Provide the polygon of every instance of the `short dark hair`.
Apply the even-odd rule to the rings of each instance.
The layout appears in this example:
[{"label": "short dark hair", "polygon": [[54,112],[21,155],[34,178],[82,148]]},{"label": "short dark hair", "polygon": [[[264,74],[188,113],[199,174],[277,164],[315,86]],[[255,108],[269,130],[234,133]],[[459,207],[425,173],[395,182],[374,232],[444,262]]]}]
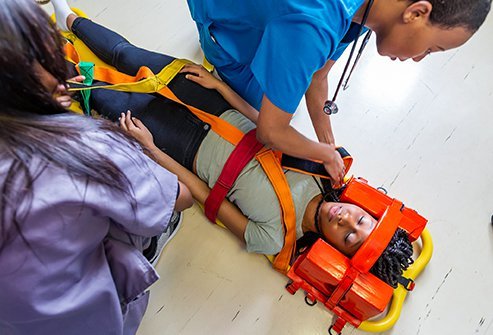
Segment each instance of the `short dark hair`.
[{"label": "short dark hair", "polygon": [[398,280],[413,261],[412,257],[413,253],[413,248],[407,233],[402,229],[398,228],[394,234],[391,240],[386,248],[371,269],[370,272],[394,288],[396,288],[398,284]]},{"label": "short dark hair", "polygon": [[[477,31],[484,21],[491,8],[491,0],[471,0],[467,1],[461,0],[426,0],[432,4],[432,10],[430,14],[430,20],[432,24],[447,28],[463,27],[473,32]],[[411,0],[412,3],[416,2],[421,0]]]}]

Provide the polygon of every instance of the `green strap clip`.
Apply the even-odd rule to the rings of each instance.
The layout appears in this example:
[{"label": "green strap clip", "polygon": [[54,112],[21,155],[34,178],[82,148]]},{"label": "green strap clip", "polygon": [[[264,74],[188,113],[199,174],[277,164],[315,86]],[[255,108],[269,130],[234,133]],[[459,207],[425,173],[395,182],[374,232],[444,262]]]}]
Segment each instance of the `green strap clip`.
[{"label": "green strap clip", "polygon": [[[81,61],[79,64],[80,74],[86,77],[82,83],[89,86],[93,84],[94,78],[94,63]],[[83,104],[83,108],[86,115],[90,116],[91,109],[90,106],[89,102],[91,93],[91,90],[83,90],[79,92],[82,94]]]}]

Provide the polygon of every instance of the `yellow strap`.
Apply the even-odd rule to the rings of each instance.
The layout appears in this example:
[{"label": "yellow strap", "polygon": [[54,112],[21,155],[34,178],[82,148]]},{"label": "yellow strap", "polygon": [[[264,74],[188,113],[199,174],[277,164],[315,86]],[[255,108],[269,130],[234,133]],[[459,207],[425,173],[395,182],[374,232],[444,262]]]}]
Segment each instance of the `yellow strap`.
[{"label": "yellow strap", "polygon": [[258,160],[269,179],[274,189],[281,207],[281,216],[283,224],[285,240],[283,248],[275,258],[273,263],[273,267],[280,272],[285,274],[289,269],[292,258],[294,254],[296,242],[296,216],[294,204],[289,186],[284,173],[278,159],[273,151],[264,147],[257,155],[256,158]]},{"label": "yellow strap", "polygon": [[214,70],[214,66],[205,58],[205,55],[203,59],[203,63],[202,65],[207,71],[212,72]]},{"label": "yellow strap", "polygon": [[94,79],[111,84],[111,85],[84,87],[70,88],[69,91],[79,91],[97,89],[108,89],[117,91],[141,93],[154,93],[158,92],[167,85],[182,68],[186,64],[191,61],[176,59],[163,69],[156,75],[147,67],[144,66],[140,68],[135,76],[130,76],[112,69],[94,65]]}]

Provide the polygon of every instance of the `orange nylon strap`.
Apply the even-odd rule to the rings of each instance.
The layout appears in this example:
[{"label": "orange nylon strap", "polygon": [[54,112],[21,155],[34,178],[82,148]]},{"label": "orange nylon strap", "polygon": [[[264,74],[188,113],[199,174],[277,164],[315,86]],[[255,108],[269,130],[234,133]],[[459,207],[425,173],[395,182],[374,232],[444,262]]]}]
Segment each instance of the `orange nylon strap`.
[{"label": "orange nylon strap", "polygon": [[274,260],[273,267],[278,271],[285,274],[289,269],[290,263],[295,251],[296,239],[296,216],[294,204],[288,182],[287,181],[278,159],[273,151],[266,148],[264,148],[257,154],[256,159],[258,160],[269,179],[274,189],[280,204],[285,236],[284,246]]},{"label": "orange nylon strap", "polygon": [[160,94],[169,99],[185,106],[191,111],[200,119],[204,122],[210,124],[213,131],[218,134],[233,145],[237,145],[240,141],[244,134],[237,128],[232,125],[226,121],[214,115],[205,112],[195,107],[182,102],[167,86],[157,92]]},{"label": "orange nylon strap", "polygon": [[149,78],[155,76],[153,72],[149,68],[144,66],[139,68],[138,72],[135,76],[131,76],[115,70],[108,68],[98,66],[94,66],[94,79],[100,81],[112,84],[129,83],[138,82],[144,79]]},{"label": "orange nylon strap", "polygon": [[350,265],[347,269],[343,277],[325,304],[327,306],[331,309],[335,308],[338,305],[345,295],[351,288],[355,280],[359,276],[360,272],[357,269]]},{"label": "orange nylon strap", "polygon": [[64,46],[64,50],[66,57],[67,60],[75,64],[78,64],[80,61],[78,53],[72,43],[66,43]]}]

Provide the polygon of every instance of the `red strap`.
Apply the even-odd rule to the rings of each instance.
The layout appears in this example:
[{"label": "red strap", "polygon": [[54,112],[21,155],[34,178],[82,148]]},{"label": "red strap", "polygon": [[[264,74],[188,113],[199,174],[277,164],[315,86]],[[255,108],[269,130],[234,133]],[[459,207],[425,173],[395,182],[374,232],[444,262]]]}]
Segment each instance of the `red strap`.
[{"label": "red strap", "polygon": [[256,129],[253,129],[244,136],[232,152],[228,158],[217,181],[216,182],[204,204],[204,211],[206,216],[211,222],[215,223],[215,222],[220,205],[233,185],[240,173],[246,165],[246,164],[252,160],[255,155],[263,146],[256,138]]}]

